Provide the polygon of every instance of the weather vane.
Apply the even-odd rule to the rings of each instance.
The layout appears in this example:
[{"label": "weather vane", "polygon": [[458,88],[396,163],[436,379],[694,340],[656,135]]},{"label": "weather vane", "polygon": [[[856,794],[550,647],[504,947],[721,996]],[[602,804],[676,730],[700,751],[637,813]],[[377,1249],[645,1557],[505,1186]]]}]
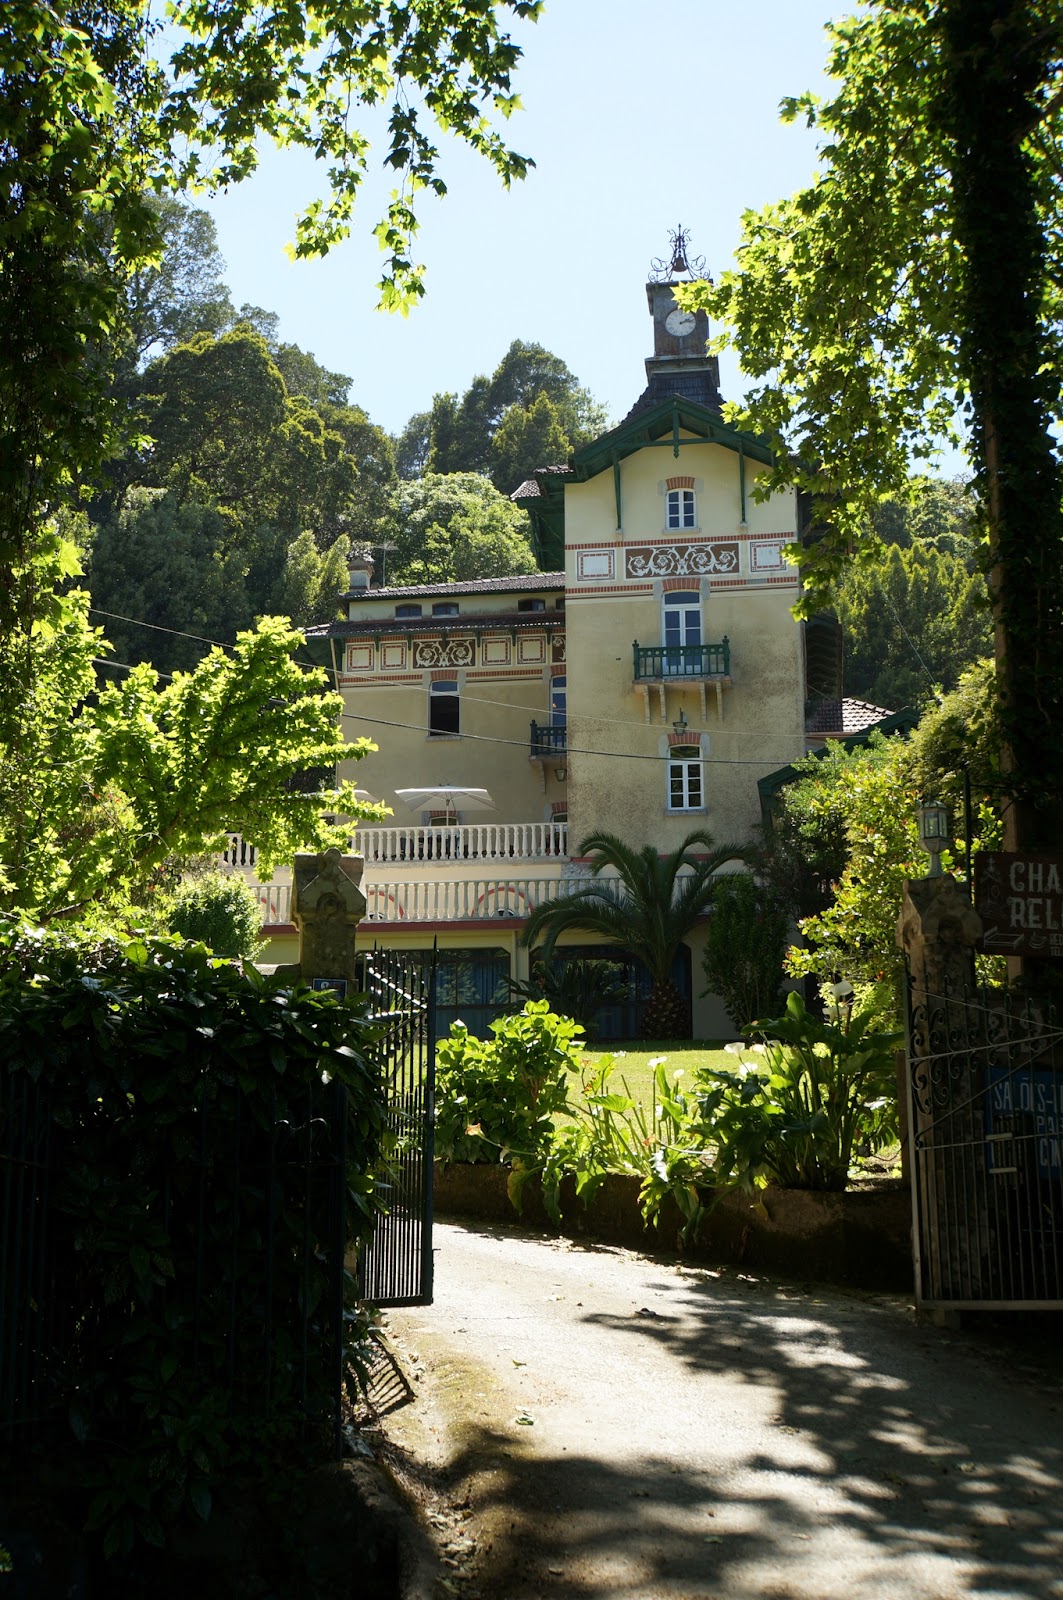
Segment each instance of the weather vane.
[{"label": "weather vane", "polygon": [[702,279],[712,280],[703,257],[691,255],[689,247],[689,232],[680,225],[669,234],[670,258],[654,258],[651,263],[651,282],[672,282],[681,274],[686,273],[691,280]]}]

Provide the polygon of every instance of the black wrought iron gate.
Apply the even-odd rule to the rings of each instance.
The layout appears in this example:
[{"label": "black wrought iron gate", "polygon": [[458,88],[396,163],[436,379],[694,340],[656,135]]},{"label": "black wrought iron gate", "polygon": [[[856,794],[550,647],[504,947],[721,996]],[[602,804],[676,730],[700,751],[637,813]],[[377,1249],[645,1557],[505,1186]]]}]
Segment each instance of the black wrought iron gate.
[{"label": "black wrought iron gate", "polygon": [[384,1308],[431,1303],[433,1290],[433,1261],[432,1248],[435,1045],[435,952],[373,950],[364,956],[364,986],[372,1001],[372,1015],[384,1025],[381,1049],[388,1096],[388,1124],[393,1140],[386,1172],[378,1184],[378,1194],[386,1208],[360,1261],[361,1297]]},{"label": "black wrought iron gate", "polygon": [[927,1307],[1041,1309],[1063,1307],[1063,1027],[1055,1014],[989,988],[937,994],[912,989],[909,1000],[909,1111],[917,1299]]}]

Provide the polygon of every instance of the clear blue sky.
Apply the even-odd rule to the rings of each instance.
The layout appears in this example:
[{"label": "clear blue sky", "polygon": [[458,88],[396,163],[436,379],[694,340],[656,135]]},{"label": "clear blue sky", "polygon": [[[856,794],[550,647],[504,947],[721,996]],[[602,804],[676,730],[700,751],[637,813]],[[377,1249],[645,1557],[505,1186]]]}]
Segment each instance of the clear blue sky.
[{"label": "clear blue sky", "polygon": [[[506,193],[486,165],[451,139],[443,147],[446,199],[422,198],[418,258],[427,266],[427,296],[407,319],[374,311],[381,258],[371,233],[392,179],[379,173],[367,187],[355,236],[324,261],[291,263],[284,253],[298,208],[320,191],[321,177],[309,155],[267,151],[256,178],[207,203],[216,221],[233,297],[280,313],[282,337],[312,351],[325,365],[352,375],[351,398],[391,432],[441,390],[463,390],[476,373],[490,373],[514,338],[539,342],[559,355],[618,421],[642,389],[652,334],[643,288],[651,259],[666,252],[669,229],[682,222],[713,274],[729,265],[743,213],[807,184],[815,166],[814,138],[802,124],[781,125],[777,108],[784,95],[827,88],[825,21],[856,8],[823,0],[656,0],[552,0],[539,23],[513,29],[525,51],[515,79],[525,107],[507,125],[512,144],[537,162],[527,180]],[[735,396],[741,382],[733,362],[723,359],[724,396]]]}]

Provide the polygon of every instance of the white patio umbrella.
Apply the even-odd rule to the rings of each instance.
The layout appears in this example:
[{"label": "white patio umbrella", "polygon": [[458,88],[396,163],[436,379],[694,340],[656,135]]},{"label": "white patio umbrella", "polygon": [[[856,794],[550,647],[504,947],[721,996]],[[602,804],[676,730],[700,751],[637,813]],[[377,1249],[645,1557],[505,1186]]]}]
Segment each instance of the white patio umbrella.
[{"label": "white patio umbrella", "polygon": [[441,809],[446,811],[448,816],[459,808],[481,810],[498,810],[487,789],[454,785],[438,784],[431,786],[395,790],[396,795],[413,811]]}]

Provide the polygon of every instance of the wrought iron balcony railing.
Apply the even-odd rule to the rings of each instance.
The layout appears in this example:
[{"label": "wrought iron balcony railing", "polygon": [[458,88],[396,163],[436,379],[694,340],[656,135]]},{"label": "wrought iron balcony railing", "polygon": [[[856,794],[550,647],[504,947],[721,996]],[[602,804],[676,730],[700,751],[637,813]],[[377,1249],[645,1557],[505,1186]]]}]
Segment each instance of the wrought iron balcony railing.
[{"label": "wrought iron balcony railing", "polygon": [[641,646],[635,641],[633,647],[634,681],[658,681],[670,679],[703,680],[730,677],[730,652],[729,641],[726,635],[721,642],[700,644]]},{"label": "wrought iron balcony railing", "polygon": [[567,749],[567,727],[563,725],[540,725],[532,721],[530,727],[530,759],[550,759],[564,756]]}]

